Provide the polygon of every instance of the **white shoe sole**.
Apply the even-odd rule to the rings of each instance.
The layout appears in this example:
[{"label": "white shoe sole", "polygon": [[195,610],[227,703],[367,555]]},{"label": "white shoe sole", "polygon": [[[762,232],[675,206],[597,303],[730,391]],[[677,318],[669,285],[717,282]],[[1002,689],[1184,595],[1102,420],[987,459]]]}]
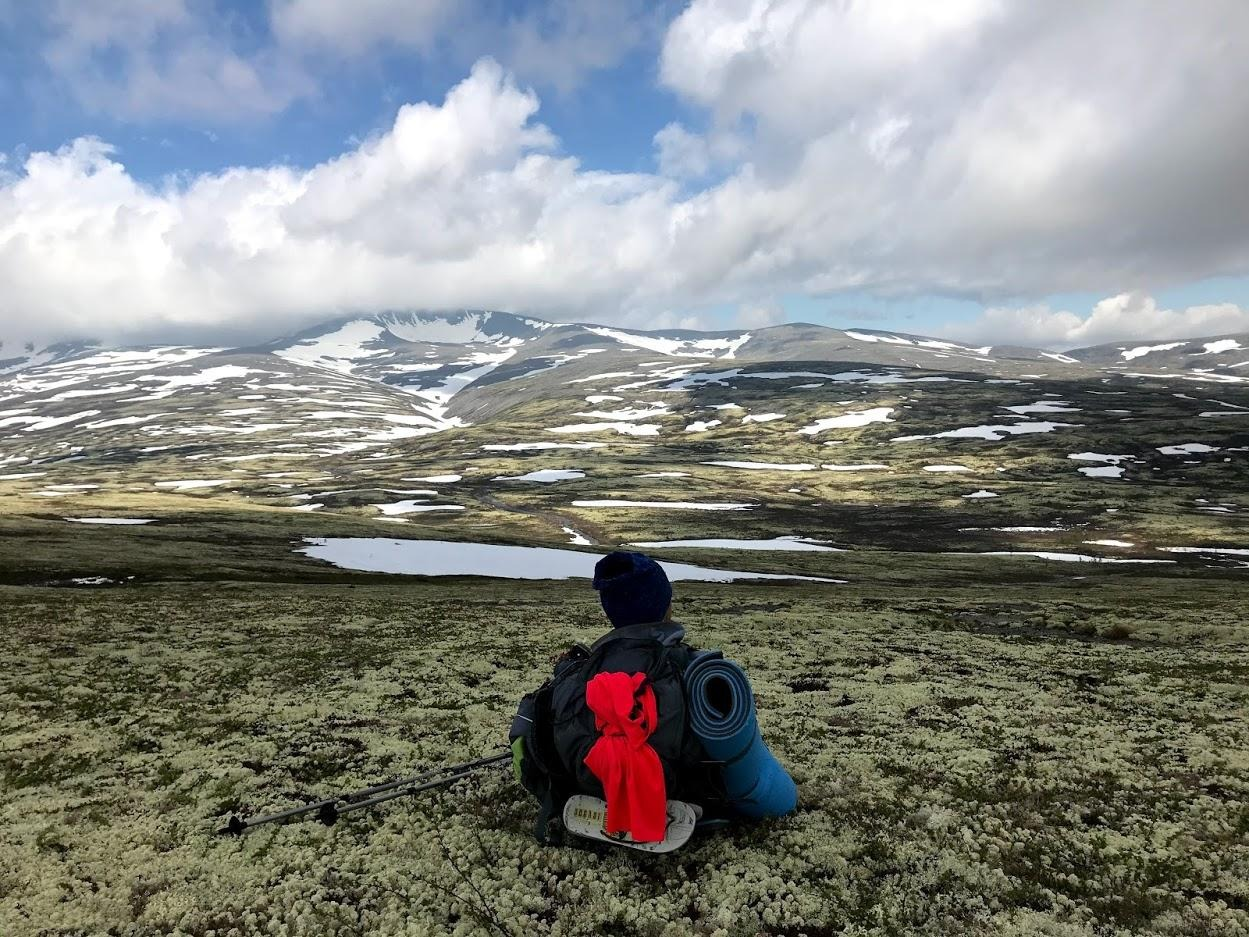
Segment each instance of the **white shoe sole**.
[{"label": "white shoe sole", "polygon": [[604,800],[588,795],[575,795],[567,801],[563,811],[563,824],[568,831],[579,836],[650,853],[666,853],[676,850],[690,839],[701,811],[697,806],[679,801],[667,800],[667,827],[663,841],[642,843],[634,841],[628,833],[609,835],[605,830],[607,808]]}]

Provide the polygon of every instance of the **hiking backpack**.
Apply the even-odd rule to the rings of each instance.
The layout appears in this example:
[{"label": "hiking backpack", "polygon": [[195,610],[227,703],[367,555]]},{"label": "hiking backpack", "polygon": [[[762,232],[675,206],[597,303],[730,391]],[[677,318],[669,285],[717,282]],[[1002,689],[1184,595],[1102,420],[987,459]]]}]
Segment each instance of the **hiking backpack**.
[{"label": "hiking backpack", "polygon": [[597,673],[647,673],[647,683],[655,695],[658,723],[648,742],[660,758],[668,797],[702,805],[717,804],[724,799],[717,763],[708,760],[700,744],[690,731],[682,675],[695,655],[720,652],[697,652],[683,643],[684,629],[679,625],[668,623],[618,627],[587,648],[577,644],[558,661],[553,676],[521,700],[509,734],[515,779],[540,801],[534,833],[540,843],[548,843],[547,827],[551,818],[559,815],[567,798],[578,793],[604,797],[601,783],[583,761],[599,737],[595,717],[586,702],[586,685]]}]

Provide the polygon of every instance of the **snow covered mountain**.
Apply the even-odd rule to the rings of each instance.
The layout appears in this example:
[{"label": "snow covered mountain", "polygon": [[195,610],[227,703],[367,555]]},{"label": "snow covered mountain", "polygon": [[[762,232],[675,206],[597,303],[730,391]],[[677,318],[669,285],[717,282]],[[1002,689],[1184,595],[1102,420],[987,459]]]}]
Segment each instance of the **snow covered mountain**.
[{"label": "snow covered mountain", "polygon": [[[1023,348],[974,347],[915,335],[791,324],[743,332],[641,331],[586,324],[557,324],[503,312],[465,310],[452,313],[392,312],[341,319],[265,345],[241,349],[172,347],[102,348],[91,343],[61,344],[0,359],[0,459],[14,460],[49,455],[41,444],[55,428],[56,447],[77,450],[85,439],[122,445],[172,434],[204,441],[245,436],[294,447],[283,433],[316,440],[316,454],[354,452],[487,419],[530,401],[576,399],[585,384],[619,379],[616,390],[696,387],[721,381],[726,374],[758,373],[765,364],[819,363],[980,375],[1001,380],[1097,374],[1160,374],[1213,382],[1249,382],[1249,335],[1138,346],[1107,345],[1062,354]],[[263,398],[267,406],[246,405]]]},{"label": "snow covered mountain", "polygon": [[1067,354],[1080,362],[1111,370],[1144,374],[1187,374],[1235,384],[1249,377],[1249,332],[1205,338],[1149,343],[1114,343],[1071,351]]},{"label": "snow covered mountain", "polygon": [[73,342],[57,344],[40,348],[27,344],[11,351],[7,347],[4,342],[0,340],[0,376],[88,354],[97,346],[90,342]]},{"label": "snow covered mountain", "polygon": [[[724,530],[728,516],[708,526],[671,520],[673,513],[732,512],[730,529],[754,537],[811,533],[895,545],[911,543],[918,523],[927,542],[960,548],[979,537],[1046,538],[1050,555],[1075,556],[1092,544],[1119,551],[1162,540],[1181,517],[1191,537],[1226,542],[1249,509],[1236,495],[1249,489],[1249,335],[1059,352],[1013,347],[977,347],[909,334],[797,324],[725,332],[645,331],[587,324],[557,324],[507,313],[466,310],[454,313],[392,312],[343,318],[270,343],[242,348],[170,346],[110,348],[87,343],[21,351],[0,361],[0,510],[55,519],[170,516],[190,509],[243,511],[268,523],[301,511],[327,522],[437,525],[442,515],[458,537],[478,527],[512,537],[606,543]],[[1106,562],[1163,562],[1150,555]],[[1213,555],[1238,563],[1238,549]]]}]

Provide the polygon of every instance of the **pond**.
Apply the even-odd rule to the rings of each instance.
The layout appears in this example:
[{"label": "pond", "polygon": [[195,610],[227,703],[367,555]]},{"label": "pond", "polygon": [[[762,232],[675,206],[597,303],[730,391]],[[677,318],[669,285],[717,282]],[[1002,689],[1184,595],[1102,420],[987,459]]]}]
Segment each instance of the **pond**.
[{"label": "pond", "polygon": [[[602,554],[554,548],[428,540],[377,538],[307,538],[299,552],[345,569],[384,573],[433,576],[471,575],[518,579],[547,579],[592,578],[594,566]],[[828,578],[716,569],[665,561],[661,563],[671,581],[724,581],[769,579],[837,583],[845,581]]]},{"label": "pond", "polygon": [[782,551],[835,552],[847,552],[843,549],[830,546],[826,542],[795,536],[782,536],[770,539],[742,539],[718,538],[639,542],[633,545],[648,548],[683,548]]}]

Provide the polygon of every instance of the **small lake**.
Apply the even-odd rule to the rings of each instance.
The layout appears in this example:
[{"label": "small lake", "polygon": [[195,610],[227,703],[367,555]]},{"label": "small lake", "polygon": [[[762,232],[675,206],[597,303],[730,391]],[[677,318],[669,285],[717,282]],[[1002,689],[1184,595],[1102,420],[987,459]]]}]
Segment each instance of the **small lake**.
[{"label": "small lake", "polygon": [[720,538],[641,542],[632,545],[647,548],[681,548],[778,551],[837,552],[846,552],[846,550],[830,546],[825,542],[794,536],[783,536],[770,539],[738,539]]},{"label": "small lake", "polygon": [[[374,538],[306,538],[305,545],[297,551],[341,568],[369,572],[432,576],[469,575],[516,579],[547,579],[592,578],[595,564],[603,554],[553,548],[429,540]],[[725,582],[762,579],[838,583],[845,580],[815,577],[717,569],[681,563],[662,561],[662,565],[670,580]]]}]

